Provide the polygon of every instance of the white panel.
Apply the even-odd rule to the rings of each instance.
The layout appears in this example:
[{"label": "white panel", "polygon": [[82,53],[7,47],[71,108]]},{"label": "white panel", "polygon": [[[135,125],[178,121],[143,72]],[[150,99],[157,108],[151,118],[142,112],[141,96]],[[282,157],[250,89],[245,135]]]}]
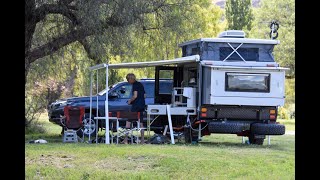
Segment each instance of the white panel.
[{"label": "white panel", "polygon": [[[283,105],[284,101],[285,93],[285,86],[284,82],[285,78],[285,71],[277,71],[255,70],[242,70],[212,70],[212,86],[210,100],[210,104],[226,104],[249,105]],[[225,91],[225,88],[226,72],[249,73],[270,73],[270,92],[239,92]]]},{"label": "white panel", "polygon": [[188,87],[184,87],[183,90],[183,96],[187,97],[187,107],[195,107],[196,105],[196,88]]},{"label": "white panel", "polygon": [[[248,69],[253,67],[257,68],[258,67],[266,69],[274,68],[275,69],[283,69],[280,67],[278,67],[278,63],[276,62],[264,62],[246,61],[225,61],[218,61],[206,60],[202,60],[201,63],[203,66],[207,66],[210,67],[214,66],[218,68],[219,66],[222,68],[235,68],[233,69],[242,68],[248,68]],[[267,67],[273,65],[275,67]]]},{"label": "white panel", "polygon": [[284,104],[284,98],[271,98],[253,97],[220,97],[212,96],[210,99],[212,103],[210,104],[223,105],[247,105],[266,106],[283,106]]},{"label": "white panel", "polygon": [[187,110],[193,110],[193,113],[189,113],[189,115],[195,115],[196,113],[196,108],[194,107],[195,108],[185,107],[171,107],[170,109],[171,115],[187,115]]},{"label": "white panel", "polygon": [[147,108],[147,114],[154,115],[165,115],[167,114],[166,109],[166,105],[148,105]]}]

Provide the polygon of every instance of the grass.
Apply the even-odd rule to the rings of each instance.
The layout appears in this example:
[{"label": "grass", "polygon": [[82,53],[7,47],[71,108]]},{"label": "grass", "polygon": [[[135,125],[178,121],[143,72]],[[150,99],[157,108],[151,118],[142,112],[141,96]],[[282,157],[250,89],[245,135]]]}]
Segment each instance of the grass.
[{"label": "grass", "polygon": [[286,128],[286,131],[295,131],[295,119],[278,119],[280,120],[276,120],[281,124],[284,124]]},{"label": "grass", "polygon": [[149,144],[141,145],[116,145],[77,143],[78,144],[66,143],[62,143],[60,132],[61,128],[58,126],[48,122],[47,117],[42,117],[40,121],[46,129],[46,134],[41,134],[25,135],[26,142],[32,139],[41,138],[48,140],[47,144],[25,144],[25,159],[26,179],[260,179],[295,179],[295,135],[271,136],[271,146],[266,143],[262,146],[256,145],[241,144],[242,138],[235,135],[221,134],[213,134],[209,136],[205,136],[201,142],[197,144],[186,144],[178,143],[174,145],[153,145]]}]

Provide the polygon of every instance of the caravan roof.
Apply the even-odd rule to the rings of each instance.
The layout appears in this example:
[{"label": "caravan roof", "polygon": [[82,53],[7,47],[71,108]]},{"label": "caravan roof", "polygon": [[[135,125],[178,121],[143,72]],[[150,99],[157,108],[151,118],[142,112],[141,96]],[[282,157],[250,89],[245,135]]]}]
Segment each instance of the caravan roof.
[{"label": "caravan roof", "polygon": [[197,39],[184,42],[180,44],[179,43],[179,47],[200,42],[211,42],[228,43],[236,43],[259,44],[273,44],[275,45],[280,43],[280,41],[278,40],[261,39],[245,38],[201,38]]}]

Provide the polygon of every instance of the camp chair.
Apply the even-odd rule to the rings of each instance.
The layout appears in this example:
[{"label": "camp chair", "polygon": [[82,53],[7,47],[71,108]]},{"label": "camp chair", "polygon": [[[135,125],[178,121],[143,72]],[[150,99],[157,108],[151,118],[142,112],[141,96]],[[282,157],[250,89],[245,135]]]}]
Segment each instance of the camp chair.
[{"label": "camp chair", "polygon": [[117,115],[118,120],[122,120],[130,121],[131,123],[131,125],[129,129],[125,128],[119,128],[121,127],[117,126],[117,143],[119,138],[120,138],[123,140],[126,135],[127,135],[128,139],[128,143],[130,140],[132,145],[135,141],[138,145],[139,141],[139,137],[135,135],[134,136],[134,132],[141,133],[141,129],[142,130],[147,128],[141,128],[140,126],[140,122],[143,120],[140,120],[140,112],[121,111],[119,111],[118,110]]},{"label": "camp chair", "polygon": [[[79,138],[82,143],[84,139],[84,135],[83,128],[84,126],[82,120],[83,122],[85,111],[84,107],[80,106],[65,106],[64,109],[64,115],[62,119],[61,117],[61,125],[62,123],[64,129],[63,138],[63,142],[78,142],[78,140]],[[80,137],[81,135],[82,137],[82,138]]]}]

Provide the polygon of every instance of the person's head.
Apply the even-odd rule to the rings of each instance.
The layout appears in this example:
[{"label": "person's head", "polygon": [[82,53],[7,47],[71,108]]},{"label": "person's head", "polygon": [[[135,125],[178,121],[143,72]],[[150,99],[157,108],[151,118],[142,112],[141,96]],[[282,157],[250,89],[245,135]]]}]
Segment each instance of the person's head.
[{"label": "person's head", "polygon": [[134,74],[132,73],[128,73],[126,77],[127,81],[131,84],[133,84],[136,80],[136,78]]}]

